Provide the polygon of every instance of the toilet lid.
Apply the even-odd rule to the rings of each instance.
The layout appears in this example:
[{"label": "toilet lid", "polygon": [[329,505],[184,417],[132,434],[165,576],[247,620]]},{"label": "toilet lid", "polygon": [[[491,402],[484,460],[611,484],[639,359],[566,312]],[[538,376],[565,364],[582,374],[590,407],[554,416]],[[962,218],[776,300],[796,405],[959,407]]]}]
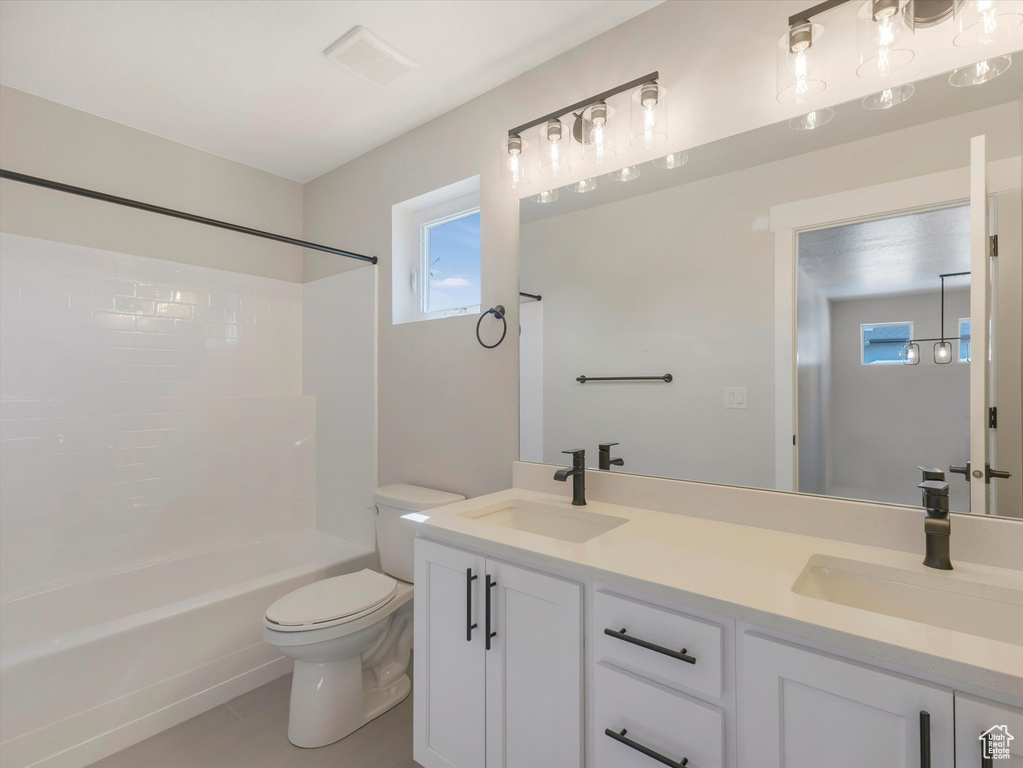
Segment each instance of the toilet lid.
[{"label": "toilet lid", "polygon": [[321,580],[299,588],[273,603],[266,612],[266,619],[275,624],[285,626],[299,626],[332,622],[366,613],[390,600],[396,591],[397,583],[392,577],[367,569],[358,572]]}]

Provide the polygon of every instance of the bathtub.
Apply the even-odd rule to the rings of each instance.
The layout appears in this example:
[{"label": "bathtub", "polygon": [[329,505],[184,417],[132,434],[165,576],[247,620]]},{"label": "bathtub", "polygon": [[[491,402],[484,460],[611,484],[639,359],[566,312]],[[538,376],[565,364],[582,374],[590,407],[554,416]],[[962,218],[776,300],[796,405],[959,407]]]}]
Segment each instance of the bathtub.
[{"label": "bathtub", "polygon": [[290,671],[290,660],[279,656],[262,640],[264,610],[281,595],[311,581],[376,565],[373,550],[325,535],[312,533],[291,538],[247,543],[94,578],[0,604],[0,764],[5,768],[80,768]]}]

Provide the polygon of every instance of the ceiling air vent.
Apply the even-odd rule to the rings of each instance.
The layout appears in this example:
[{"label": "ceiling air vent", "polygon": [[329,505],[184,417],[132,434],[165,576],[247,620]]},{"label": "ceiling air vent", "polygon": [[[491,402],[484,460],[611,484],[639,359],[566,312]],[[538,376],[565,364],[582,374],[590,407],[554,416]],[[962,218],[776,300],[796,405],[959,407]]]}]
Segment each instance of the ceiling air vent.
[{"label": "ceiling air vent", "polygon": [[417,67],[418,63],[401,53],[361,26],[356,26],[324,52],[327,57],[364,78],[379,85],[386,85],[401,75]]}]

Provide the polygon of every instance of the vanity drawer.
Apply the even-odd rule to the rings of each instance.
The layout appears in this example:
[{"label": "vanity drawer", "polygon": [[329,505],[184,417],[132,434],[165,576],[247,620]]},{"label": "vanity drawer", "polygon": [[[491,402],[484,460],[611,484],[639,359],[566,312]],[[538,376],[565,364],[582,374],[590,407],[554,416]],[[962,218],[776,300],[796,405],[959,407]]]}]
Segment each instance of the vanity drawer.
[{"label": "vanity drawer", "polygon": [[[659,763],[655,757],[640,751],[643,747],[678,763],[685,757],[694,768],[723,768],[725,719],[723,710],[602,662],[595,666],[594,751],[596,768],[655,768]],[[623,743],[606,734],[605,728],[621,735],[634,744]]]},{"label": "vanity drawer", "polygon": [[723,697],[723,626],[599,589],[594,592],[593,609],[594,618],[593,633],[596,660],[606,660],[642,674],[648,674],[665,682],[696,691],[718,699]]}]

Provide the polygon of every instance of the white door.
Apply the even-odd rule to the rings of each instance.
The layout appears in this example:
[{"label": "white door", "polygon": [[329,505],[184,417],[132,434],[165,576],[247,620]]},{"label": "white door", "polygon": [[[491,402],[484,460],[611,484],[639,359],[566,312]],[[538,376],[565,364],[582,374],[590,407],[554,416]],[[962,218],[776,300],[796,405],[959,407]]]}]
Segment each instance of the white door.
[{"label": "white door", "polygon": [[[949,690],[764,637],[744,635],[740,688],[740,766],[746,768],[916,768],[925,764],[933,768],[954,768],[953,695]],[[921,762],[921,753],[930,748],[930,763]]]},{"label": "white door", "polygon": [[489,559],[485,568],[490,582],[490,650],[486,652],[487,694],[487,768],[577,768],[582,765],[583,724],[581,585]]},{"label": "white door", "polygon": [[483,588],[485,559],[475,554],[418,539],[415,543],[414,642],[414,759],[426,768],[486,768],[485,719],[486,661],[483,634]]},{"label": "white door", "polygon": [[986,480],[986,468],[990,460],[990,430],[988,424],[991,376],[990,327],[990,249],[988,195],[985,135],[972,138],[971,147],[970,199],[971,212],[970,231],[971,257],[971,347],[970,380],[970,512],[986,515],[989,511],[989,486]]},{"label": "white door", "polygon": [[955,693],[956,746],[956,768],[1023,768],[1023,711],[988,701]]}]

